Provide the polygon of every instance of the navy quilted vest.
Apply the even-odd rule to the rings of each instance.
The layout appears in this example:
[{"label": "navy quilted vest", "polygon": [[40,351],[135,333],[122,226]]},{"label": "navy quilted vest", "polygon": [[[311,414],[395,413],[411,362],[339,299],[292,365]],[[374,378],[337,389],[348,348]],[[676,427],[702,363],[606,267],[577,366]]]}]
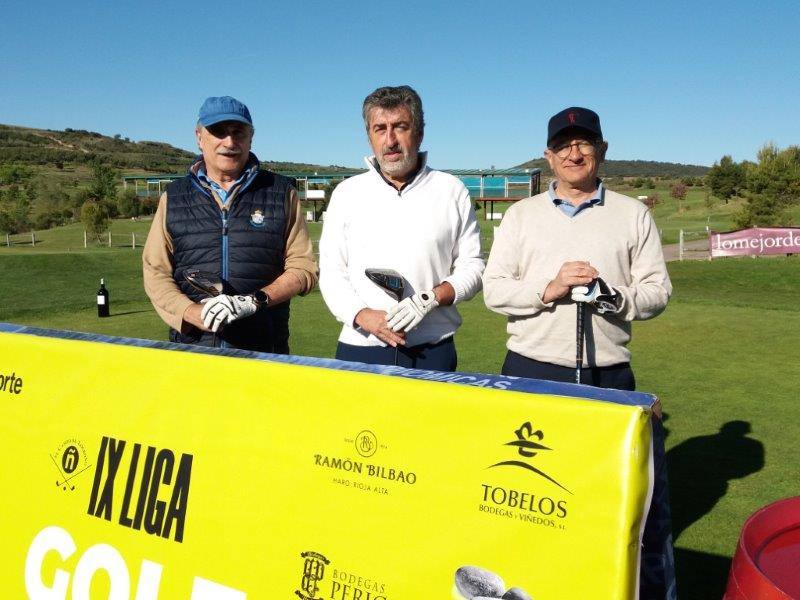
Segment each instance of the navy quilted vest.
[{"label": "navy quilted vest", "polygon": [[[197,303],[205,296],[190,286],[182,276],[185,271],[199,269],[220,275],[225,282],[225,294],[245,294],[264,287],[284,272],[285,236],[287,224],[286,199],[294,180],[268,171],[259,171],[254,179],[230,201],[225,211],[221,210],[214,199],[193,174],[171,183],[167,189],[167,205],[166,226],[173,243],[173,278],[184,293]],[[254,316],[231,323],[215,336],[195,329],[185,334],[172,330],[169,339],[184,343],[213,344],[251,350],[288,354],[288,339],[289,301],[258,312]]]}]

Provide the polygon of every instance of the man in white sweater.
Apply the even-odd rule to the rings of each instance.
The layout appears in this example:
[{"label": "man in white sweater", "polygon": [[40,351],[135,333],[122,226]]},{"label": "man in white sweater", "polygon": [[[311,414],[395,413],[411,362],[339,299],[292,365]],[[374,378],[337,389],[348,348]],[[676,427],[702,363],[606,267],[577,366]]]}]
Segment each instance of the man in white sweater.
[{"label": "man in white sweater", "polygon": [[[328,308],[343,325],[336,353],[337,359],[376,364],[396,364],[416,368],[455,371],[457,359],[453,337],[462,320],[454,304],[471,299],[480,289],[484,263],[481,257],[479,229],[468,191],[458,178],[426,166],[426,152],[419,152],[425,128],[421,101],[417,93],[408,86],[378,88],[364,100],[363,115],[373,155],[365,160],[369,171],[344,181],[336,187],[327,210],[320,245],[320,288]],[[405,291],[399,303],[366,276],[366,269],[391,269],[405,279]]]},{"label": "man in white sweater", "polygon": [[631,336],[631,321],[653,318],[664,310],[672,290],[656,227],[645,204],[606,189],[596,175],[607,150],[597,113],[584,108],[570,107],[550,118],[545,156],[555,176],[547,192],[515,203],[506,213],[494,240],[484,277],[485,303],[492,310],[508,317],[508,351],[503,368],[503,374],[566,382],[575,381],[576,351],[576,301],[586,301],[587,314],[581,383],[610,388],[632,390],[636,387],[627,346]]}]

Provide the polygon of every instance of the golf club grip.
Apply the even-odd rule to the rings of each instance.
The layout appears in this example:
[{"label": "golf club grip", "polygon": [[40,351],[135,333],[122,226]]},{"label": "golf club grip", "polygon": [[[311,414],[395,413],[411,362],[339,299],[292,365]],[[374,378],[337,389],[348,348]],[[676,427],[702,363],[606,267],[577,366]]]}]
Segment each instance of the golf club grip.
[{"label": "golf club grip", "polygon": [[580,383],[582,366],[583,366],[584,332],[585,310],[583,301],[576,304],[576,383]]}]

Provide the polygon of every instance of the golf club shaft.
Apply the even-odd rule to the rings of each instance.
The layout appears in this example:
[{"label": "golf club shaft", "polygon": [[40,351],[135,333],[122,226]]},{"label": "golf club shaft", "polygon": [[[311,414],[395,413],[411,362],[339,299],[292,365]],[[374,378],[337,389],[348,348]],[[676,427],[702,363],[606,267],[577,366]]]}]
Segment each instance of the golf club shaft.
[{"label": "golf club shaft", "polygon": [[583,363],[584,335],[585,302],[576,302],[576,366],[575,383],[581,383],[581,374]]}]

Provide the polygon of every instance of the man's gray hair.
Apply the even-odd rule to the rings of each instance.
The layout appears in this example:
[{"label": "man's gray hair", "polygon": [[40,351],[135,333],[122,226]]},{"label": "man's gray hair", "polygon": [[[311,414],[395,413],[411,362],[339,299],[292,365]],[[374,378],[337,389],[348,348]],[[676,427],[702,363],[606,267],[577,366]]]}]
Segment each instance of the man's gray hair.
[{"label": "man's gray hair", "polygon": [[424,116],[421,99],[417,92],[409,86],[404,85],[393,87],[389,86],[378,88],[364,99],[362,113],[367,130],[369,130],[369,113],[373,108],[394,109],[403,106],[409,109],[413,122],[412,126],[416,133],[421,136],[424,132]]}]

